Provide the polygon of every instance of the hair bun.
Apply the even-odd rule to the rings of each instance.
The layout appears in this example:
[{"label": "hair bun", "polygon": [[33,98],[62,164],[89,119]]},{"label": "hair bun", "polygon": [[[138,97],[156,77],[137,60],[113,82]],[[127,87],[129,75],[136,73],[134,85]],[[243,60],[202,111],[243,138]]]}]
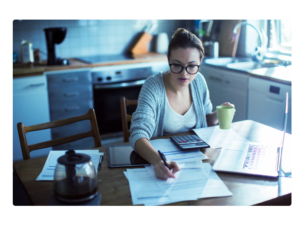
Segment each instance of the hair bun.
[{"label": "hair bun", "polygon": [[183,28],[178,28],[174,33],[170,42],[169,41],[168,54],[168,59],[170,59],[171,55],[171,50],[178,48],[185,48],[183,49],[190,48],[195,48],[199,50],[200,56],[200,63],[201,63],[204,57],[205,52],[204,49],[202,42],[196,35],[189,31]]},{"label": "hair bun", "polygon": [[179,34],[185,33],[189,33],[186,29],[182,28],[178,28],[174,33],[172,36],[172,38],[173,38]]}]

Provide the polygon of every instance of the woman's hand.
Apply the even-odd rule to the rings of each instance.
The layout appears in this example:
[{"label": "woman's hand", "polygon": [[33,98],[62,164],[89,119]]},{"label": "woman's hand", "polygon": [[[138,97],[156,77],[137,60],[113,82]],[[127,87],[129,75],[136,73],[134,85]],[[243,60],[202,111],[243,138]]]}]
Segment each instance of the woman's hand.
[{"label": "woman's hand", "polygon": [[230,106],[234,108],[235,110],[234,111],[234,115],[236,111],[234,104],[232,104],[229,102],[224,102],[226,103],[221,104],[225,106]]},{"label": "woman's hand", "polygon": [[166,180],[169,178],[175,178],[175,173],[180,170],[180,169],[176,162],[172,161],[169,163],[167,162],[171,170],[168,169],[165,165],[163,161],[162,160],[157,163],[156,163],[154,167],[154,171],[156,176],[157,177],[161,179]]}]

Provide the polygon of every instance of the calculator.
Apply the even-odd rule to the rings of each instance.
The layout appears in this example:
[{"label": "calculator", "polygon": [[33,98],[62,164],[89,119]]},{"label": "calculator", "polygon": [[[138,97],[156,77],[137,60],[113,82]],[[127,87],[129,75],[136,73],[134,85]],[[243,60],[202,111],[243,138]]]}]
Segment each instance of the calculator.
[{"label": "calculator", "polygon": [[182,150],[200,149],[203,148],[210,148],[210,146],[196,135],[184,135],[182,136],[173,136],[170,138],[172,142],[173,142]]}]

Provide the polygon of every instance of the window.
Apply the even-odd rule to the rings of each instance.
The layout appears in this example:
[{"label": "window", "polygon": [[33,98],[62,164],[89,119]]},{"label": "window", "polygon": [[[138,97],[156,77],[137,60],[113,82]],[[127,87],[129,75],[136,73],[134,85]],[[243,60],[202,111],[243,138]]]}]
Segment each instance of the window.
[{"label": "window", "polygon": [[292,44],[292,25],[291,20],[268,20],[267,24],[268,40],[268,50],[270,51],[274,51],[283,53],[287,53],[291,54]]}]

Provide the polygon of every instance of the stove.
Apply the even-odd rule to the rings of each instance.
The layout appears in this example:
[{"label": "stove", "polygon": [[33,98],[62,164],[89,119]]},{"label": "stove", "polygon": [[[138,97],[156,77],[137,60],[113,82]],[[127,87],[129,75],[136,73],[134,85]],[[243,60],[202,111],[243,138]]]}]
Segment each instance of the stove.
[{"label": "stove", "polygon": [[126,54],[121,54],[117,55],[104,55],[86,56],[78,58],[74,58],[76,59],[89,64],[97,63],[108,62],[120,61],[134,59],[132,55]]}]

